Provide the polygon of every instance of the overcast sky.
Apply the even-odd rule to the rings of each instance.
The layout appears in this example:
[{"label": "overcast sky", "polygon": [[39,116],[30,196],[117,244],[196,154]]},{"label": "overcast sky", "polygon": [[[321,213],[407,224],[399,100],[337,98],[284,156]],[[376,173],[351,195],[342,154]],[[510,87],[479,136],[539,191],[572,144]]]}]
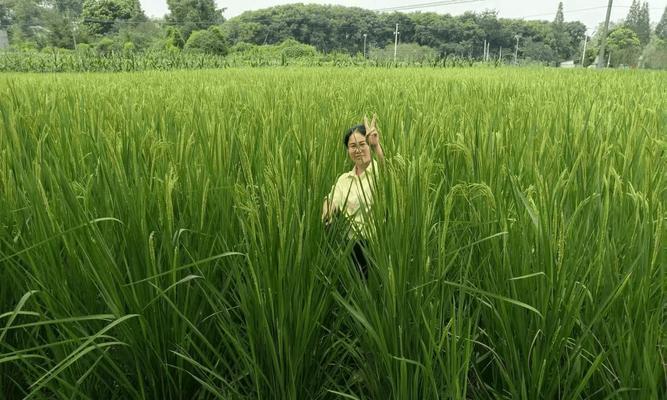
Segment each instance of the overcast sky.
[{"label": "overcast sky", "polygon": [[[559,0],[465,0],[466,4],[454,4],[445,6],[423,7],[418,9],[425,12],[430,11],[445,14],[459,15],[468,10],[474,11],[497,10],[500,17],[550,20],[554,18]],[[256,10],[282,4],[300,3],[336,4],[346,6],[354,6],[369,9],[376,9],[428,3],[432,3],[438,0],[386,0],[382,1],[364,0],[317,0],[313,1],[267,0],[215,0],[218,6],[227,8],[224,14],[225,18],[230,18],[249,10]],[[565,21],[578,20],[586,24],[590,32],[596,27],[598,23],[604,21],[607,4],[607,0],[563,0]],[[153,17],[161,17],[169,11],[165,0],[140,0],[143,8],[147,15]],[[613,22],[624,19],[633,0],[615,0],[611,18]],[[667,0],[655,0],[649,2],[651,17],[651,23],[655,24],[660,18],[667,4]],[[417,11],[413,10],[401,10],[404,12]]]}]

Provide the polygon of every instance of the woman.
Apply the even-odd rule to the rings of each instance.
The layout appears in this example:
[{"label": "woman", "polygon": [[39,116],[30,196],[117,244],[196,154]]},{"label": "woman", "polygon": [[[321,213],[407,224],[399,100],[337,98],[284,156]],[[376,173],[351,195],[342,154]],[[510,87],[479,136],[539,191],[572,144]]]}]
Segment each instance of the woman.
[{"label": "woman", "polygon": [[383,163],[384,155],[380,142],[379,130],[376,125],[376,116],[374,115],[371,122],[364,116],[364,125],[358,125],[349,129],[344,136],[343,141],[350,159],[354,164],[354,169],[341,175],[324,201],[322,219],[327,225],[331,223],[334,216],[341,212],[351,224],[347,235],[354,243],[351,256],[354,263],[364,278],[368,279],[368,263],[364,254],[364,248],[367,244],[369,225],[367,220],[369,215],[373,199],[374,185],[377,178],[377,162],[371,158],[371,152],[375,153],[377,158]]}]

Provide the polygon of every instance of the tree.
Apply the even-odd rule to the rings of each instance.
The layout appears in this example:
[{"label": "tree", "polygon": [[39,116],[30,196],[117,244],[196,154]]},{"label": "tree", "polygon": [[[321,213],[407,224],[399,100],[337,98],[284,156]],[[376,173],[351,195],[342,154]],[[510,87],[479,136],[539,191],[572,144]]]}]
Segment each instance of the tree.
[{"label": "tree", "polygon": [[73,48],[74,42],[73,22],[81,12],[82,6],[82,0],[0,0],[0,30],[9,27],[9,32],[13,43],[17,43],[22,46],[30,43],[38,48],[48,45],[58,47]]},{"label": "tree", "polygon": [[181,32],[179,28],[173,27],[168,27],[166,37],[166,42],[165,44],[166,48],[175,48],[182,49],[185,45],[185,41]]},{"label": "tree", "polygon": [[6,18],[11,25],[9,31],[10,36],[13,42],[31,42],[35,44],[40,48],[47,44],[47,30],[43,25],[43,21],[47,10],[36,0],[12,0],[6,3]]},{"label": "tree", "polygon": [[666,6],[660,21],[656,27],[655,31],[655,35],[659,38],[667,41],[667,6]]},{"label": "tree", "polygon": [[[314,4],[292,4],[244,13],[224,23],[223,28],[233,43],[246,42],[260,45],[280,43],[291,38],[303,43],[309,44],[324,52],[344,51],[352,54],[363,51],[364,34],[367,34],[367,48],[393,43],[393,29],[395,22],[380,22],[378,14],[369,10],[339,6],[326,6]],[[406,39],[402,34],[410,35],[411,19],[405,14],[399,14],[403,17],[398,23],[405,23],[406,31],[401,28],[401,41]]]},{"label": "tree", "polygon": [[557,11],[551,30],[547,37],[547,42],[557,55],[557,58],[562,59],[568,58],[570,56],[569,45],[570,40],[565,29],[563,9],[563,5],[560,1]]},{"label": "tree", "polygon": [[522,58],[533,61],[537,61],[551,65],[555,65],[560,60],[559,56],[552,47],[545,43],[538,41],[533,41],[532,39],[528,38],[521,47]]},{"label": "tree", "polygon": [[563,3],[559,1],[557,12],[555,17],[554,24],[556,26],[562,26],[564,22]]},{"label": "tree", "polygon": [[639,0],[633,0],[632,4],[629,9],[628,14],[625,20],[625,25],[634,31],[639,22],[641,8]]},{"label": "tree", "polygon": [[650,17],[649,7],[648,2],[643,2],[640,12],[640,17],[636,32],[641,42],[642,46],[646,46],[650,39],[651,34]]},{"label": "tree", "polygon": [[460,25],[459,25],[462,31],[462,37],[459,41],[462,51],[460,56],[475,57],[481,57],[483,50],[481,45],[486,38],[486,33],[479,24],[477,14],[471,12],[467,12],[459,17]]},{"label": "tree", "polygon": [[643,55],[643,63],[646,68],[657,69],[667,69],[667,41],[655,36],[648,45],[645,49]]},{"label": "tree", "polygon": [[609,35],[607,43],[611,58],[611,64],[614,66],[624,65],[631,66],[636,66],[637,64],[638,58],[641,53],[641,43],[636,33],[632,30],[626,27],[621,27],[612,31]]},{"label": "tree", "polygon": [[586,26],[582,22],[576,21],[571,22],[566,22],[563,28],[568,39],[566,47],[566,58],[570,59],[575,56],[578,58],[581,55],[580,48],[584,40],[586,31]]},{"label": "tree", "polygon": [[3,3],[0,3],[0,27],[5,28],[9,26],[12,22],[12,14],[11,5],[5,2],[1,2]]},{"label": "tree", "polygon": [[378,23],[376,32],[373,36],[378,38],[377,43],[378,47],[383,47],[389,44],[393,44],[395,40],[395,27],[398,22],[399,26],[399,34],[398,39],[399,43],[403,43],[414,42],[415,28],[415,24],[411,17],[407,14],[396,12],[392,13],[382,14],[378,15]]},{"label": "tree", "polygon": [[46,4],[55,11],[59,14],[65,17],[77,17],[81,15],[83,8],[84,0],[46,0]]},{"label": "tree", "polygon": [[75,22],[81,15],[83,8],[83,0],[42,0],[45,7],[44,22],[49,31],[48,37],[50,46],[61,48],[74,48],[75,43],[81,40],[75,29]]},{"label": "tree", "polygon": [[584,54],[584,58],[583,67],[587,67],[595,64],[597,55],[598,53],[598,49],[594,46],[586,46],[586,50]]},{"label": "tree", "polygon": [[531,39],[535,44],[535,53],[545,55],[550,59],[553,53],[541,47],[545,46],[557,51],[557,59],[570,59],[579,49],[586,28],[581,22],[564,22],[562,5],[554,22],[499,19],[494,11],[478,13],[469,12],[459,16],[443,15],[430,12],[396,13],[379,13],[359,8],[310,4],[291,4],[246,12],[225,22],[223,28],[232,44],[243,42],[259,45],[280,43],[291,38],[303,43],[313,45],[321,52],[342,51],[352,54],[362,53],[365,34],[368,48],[383,48],[389,44],[393,48],[395,25],[399,24],[399,43],[414,43],[436,49],[440,56],[455,54],[460,56],[482,57],[484,40],[489,44],[494,54],[502,48],[504,53],[512,52],[515,44],[514,35],[520,35],[525,40]]},{"label": "tree", "polygon": [[204,30],[213,25],[220,24],[225,20],[222,15],[223,9],[217,9],[214,0],[166,0],[171,14],[167,15],[167,20],[174,23],[180,27],[184,37],[187,39],[191,33],[196,30]]},{"label": "tree", "polygon": [[237,18],[233,18],[225,22],[222,26],[228,38],[234,43],[249,43],[258,44],[265,36],[265,26],[260,23],[252,21],[244,21]]},{"label": "tree", "polygon": [[185,45],[185,50],[193,50],[209,54],[226,55],[229,47],[223,33],[219,27],[215,26],[211,26],[206,30],[200,30],[192,32]]},{"label": "tree", "polygon": [[633,0],[633,2],[626,17],[625,22],[626,27],[634,31],[637,35],[642,45],[643,46],[647,44],[650,38],[650,25],[648,3],[644,2],[642,6],[638,0]]},{"label": "tree", "polygon": [[104,35],[116,32],[118,29],[116,22],[129,21],[137,22],[147,20],[140,6],[139,0],[85,0],[83,6],[82,14],[84,24],[91,33]]},{"label": "tree", "polygon": [[152,46],[156,43],[161,42],[163,31],[158,25],[151,21],[146,21],[142,22],[122,25],[114,38],[118,47],[123,46],[123,50],[138,51],[142,51]]},{"label": "tree", "polygon": [[57,13],[51,13],[46,21],[49,30],[48,35],[48,44],[53,47],[73,49],[75,44],[74,40],[75,34],[73,30],[71,21],[67,18]]}]

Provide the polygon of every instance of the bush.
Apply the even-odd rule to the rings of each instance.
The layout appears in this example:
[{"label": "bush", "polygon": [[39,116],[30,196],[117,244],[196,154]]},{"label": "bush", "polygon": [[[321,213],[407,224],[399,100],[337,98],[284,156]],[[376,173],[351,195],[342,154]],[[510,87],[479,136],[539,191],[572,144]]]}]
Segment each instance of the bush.
[{"label": "bush", "polygon": [[556,66],[558,62],[559,58],[558,54],[546,43],[539,41],[534,41],[531,39],[527,39],[521,49],[521,53],[524,63],[535,64],[533,63],[541,64],[543,63],[547,65]]},{"label": "bush", "polygon": [[119,30],[118,34],[114,35],[114,40],[117,44],[118,49],[124,48],[125,43],[132,42],[136,51],[144,51],[152,46],[156,42],[161,41],[163,33],[155,23],[149,22],[142,22],[144,23],[135,24],[130,27],[123,27]]},{"label": "bush", "polygon": [[[416,61],[423,62],[437,58],[438,52],[433,48],[426,46],[422,46],[416,43],[402,43],[397,46],[396,56],[396,60],[400,62],[412,62]],[[379,62],[393,62],[394,58],[394,45],[392,44],[382,48],[370,48],[370,58],[371,58]]]},{"label": "bush", "polygon": [[165,48],[169,49],[174,47],[182,50],[185,45],[185,41],[183,37],[182,33],[179,28],[173,27],[169,27],[167,31],[166,39]]},{"label": "bush", "polygon": [[230,53],[243,53],[251,51],[257,47],[258,46],[251,43],[243,42],[239,42],[231,47],[230,49]]},{"label": "bush", "polygon": [[52,54],[57,50],[55,47],[51,46],[44,46],[40,51],[41,53],[48,54]]},{"label": "bush", "polygon": [[80,54],[81,55],[90,55],[94,52],[90,44],[84,43],[78,43],[76,47],[76,52]]},{"label": "bush", "polygon": [[636,33],[632,30],[626,27],[619,27],[611,32],[608,37],[608,42],[607,47],[608,51],[611,56],[611,62],[612,66],[627,65],[632,66],[636,66],[641,52],[641,43]]},{"label": "bush", "polygon": [[114,41],[108,37],[104,37],[95,45],[95,49],[98,54],[104,55],[109,54],[112,52],[114,45]]},{"label": "bush", "polygon": [[667,41],[666,41],[654,36],[645,49],[643,55],[643,63],[646,68],[655,69],[667,69]]},{"label": "bush", "polygon": [[192,32],[185,45],[186,50],[203,52],[207,54],[226,55],[228,51],[228,46],[225,38],[219,27],[211,27],[206,30],[201,30]]},{"label": "bush", "polygon": [[287,39],[278,46],[281,48],[281,54],[283,57],[292,59],[297,58],[311,58],[316,57],[318,53],[315,47],[307,44],[303,44],[293,39]]},{"label": "bush", "polygon": [[126,54],[130,54],[134,53],[136,48],[133,42],[125,42],[123,46],[123,53]]}]

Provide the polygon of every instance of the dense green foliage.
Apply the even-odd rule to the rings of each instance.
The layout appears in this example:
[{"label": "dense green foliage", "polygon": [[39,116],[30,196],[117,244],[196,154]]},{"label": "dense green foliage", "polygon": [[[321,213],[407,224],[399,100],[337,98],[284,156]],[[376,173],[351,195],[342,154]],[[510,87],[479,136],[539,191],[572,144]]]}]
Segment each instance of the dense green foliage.
[{"label": "dense green foliage", "polygon": [[[402,43],[396,47],[397,60],[424,61],[435,60],[439,58],[439,54],[432,48],[427,46],[423,46],[413,43]],[[394,54],[394,45],[389,45],[383,48],[372,48],[367,52],[367,56],[372,59],[387,61],[392,61]]]},{"label": "dense green foliage", "polygon": [[[0,6],[0,29],[7,27],[12,48],[16,50],[39,50],[50,47],[74,49],[82,43],[97,47],[99,42],[105,42],[103,46],[121,49],[131,45],[136,52],[183,49],[192,32],[201,31],[196,39],[199,50],[203,41],[209,53],[224,54],[229,46],[241,44],[272,45],[294,40],[313,47],[322,54],[343,53],[354,57],[358,54],[375,54],[377,59],[387,59],[394,42],[394,30],[397,23],[400,27],[399,43],[411,48],[409,60],[453,57],[504,62],[513,62],[518,37],[518,61],[556,66],[562,61],[571,60],[580,63],[586,26],[579,22],[566,21],[567,11],[560,2],[551,22],[498,18],[495,11],[468,12],[458,16],[428,12],[394,13],[378,12],[352,7],[311,4],[292,4],[251,11],[225,21],[213,0],[168,0],[170,12],[163,20],[146,20],[137,0],[5,0]],[[611,25],[632,30],[640,40],[639,52],[634,44],[626,41],[628,47],[618,50],[633,57],[612,64],[658,68],[665,67],[654,60],[662,60],[665,55],[659,43],[651,43],[657,39],[665,40],[665,16],[657,25],[655,31],[651,33],[648,3],[635,0],[624,20]],[[594,36],[587,44],[584,65],[592,63],[597,55],[599,38]],[[212,33],[211,28],[221,29],[222,35]],[[485,54],[485,43],[489,46]]]},{"label": "dense green foliage", "polygon": [[[252,67],[283,66],[329,66],[344,67],[355,66],[378,67],[431,67],[438,68],[467,67],[493,65],[497,67],[512,61],[507,56],[502,60],[492,60],[486,63],[451,55],[444,58],[437,57],[433,49],[415,44],[403,44],[398,46],[396,62],[393,57],[393,48],[378,49],[372,48],[366,59],[360,54],[353,56],[343,53],[322,54],[312,46],[290,40],[274,45],[263,45],[259,46],[247,43],[238,43],[227,50],[226,42],[212,41],[199,41],[197,37],[189,39],[190,46],[183,46],[178,30],[174,29],[164,49],[139,51],[133,41],[115,42],[108,38],[103,38],[92,48],[86,44],[79,45],[76,51],[48,48],[41,51],[6,52],[0,59],[0,72],[124,72],[154,70],[185,69],[203,69],[247,66]],[[210,43],[214,50],[204,51],[198,47]],[[528,60],[520,60],[521,64],[535,66]],[[187,47],[182,52],[176,45]],[[212,27],[208,30],[216,31],[218,27]],[[224,57],[215,51],[223,52]]]},{"label": "dense green foliage", "polygon": [[666,7],[661,18],[661,19],[656,26],[655,34],[659,39],[663,40],[667,40],[667,7]]},{"label": "dense green foliage", "polygon": [[212,26],[205,30],[198,30],[191,33],[184,47],[187,50],[196,50],[208,54],[225,55],[228,51],[228,45],[224,36],[219,27],[215,26]]},{"label": "dense green foliage", "polygon": [[650,18],[647,1],[642,4],[637,0],[633,0],[624,23],[625,26],[636,34],[642,44],[646,45],[650,38],[651,33],[650,22]]},{"label": "dense green foliage", "polygon": [[643,55],[644,57],[643,62],[647,68],[658,69],[667,69],[667,40],[663,40],[656,37],[649,44],[645,50]]},{"label": "dense green foliage", "polygon": [[83,9],[82,13],[83,21],[88,32],[92,34],[103,35],[116,32],[118,28],[117,22],[138,22],[145,18],[138,0],[85,0],[83,4]]},{"label": "dense green foliage", "polygon": [[[209,399],[665,399],[665,306],[667,299],[667,99],[664,95],[665,72],[520,69],[268,69],[124,74],[0,74],[0,397],[10,399]],[[375,235],[368,250],[373,263],[367,285],[354,273],[338,230],[325,231],[320,221],[322,200],[339,174],[351,168],[340,142],[344,130],[372,112],[378,112],[387,162],[382,168],[372,218]]]},{"label": "dense green foliage", "polygon": [[449,67],[473,66],[473,61],[454,57],[431,60],[412,59],[411,52],[405,55],[401,54],[397,63],[378,55],[378,59],[365,59],[338,53],[323,55],[310,46],[288,41],[278,45],[257,46],[241,43],[231,48],[231,53],[226,56],[205,53],[198,50],[179,51],[174,47],[170,50],[136,52],[131,41],[120,47],[108,38],[97,43],[94,49],[82,44],[77,51],[46,49],[40,52],[16,52],[4,53],[0,60],[0,72],[130,72],[154,70],[205,69],[230,67],[313,66],[327,66],[346,67],[355,66],[406,67],[410,66]]},{"label": "dense green foliage", "polygon": [[[157,29],[149,30],[141,22],[142,14],[136,0],[87,0],[82,6],[84,15],[80,16],[68,5],[62,5],[63,11],[44,7],[36,0],[11,0],[10,8],[16,11],[19,5],[27,7],[24,13],[16,14],[14,20],[8,21],[10,38],[15,48],[42,48],[46,46],[73,48],[75,43],[95,43],[105,36],[124,44],[128,39],[128,32],[139,31],[132,40],[140,37],[144,43],[134,43],[136,48],[142,50],[147,47],[164,48],[173,36],[173,30],[177,28],[185,42],[192,31],[205,30],[212,25],[221,25],[230,43],[275,44],[291,39],[313,46],[323,53],[342,52],[352,55],[363,52],[363,35],[366,34],[368,48],[383,48],[394,42],[394,28],[396,23],[400,24],[400,42],[429,47],[441,57],[451,55],[481,59],[485,40],[489,43],[492,56],[497,59],[503,49],[506,54],[512,53],[515,45],[515,35],[520,35],[524,42],[532,42],[550,49],[538,61],[554,64],[559,61],[572,58],[578,51],[586,28],[581,22],[562,22],[563,9],[559,9],[561,17],[552,22],[498,19],[495,12],[469,13],[460,16],[442,15],[434,13],[381,13],[352,7],[294,4],[253,11],[223,22],[220,10],[216,10],[212,0],[185,1],[181,0],[168,1],[171,13],[166,20],[150,22]],[[49,35],[40,35],[30,27],[41,24],[49,31]],[[150,37],[152,44],[147,45],[146,36]],[[77,23],[87,29],[76,29]],[[523,57],[523,45],[519,53]]]},{"label": "dense green foliage", "polygon": [[363,52],[363,35],[367,34],[367,45],[381,48],[394,43],[394,31],[396,22],[400,27],[400,39],[402,43],[415,43],[435,49],[441,55],[451,54],[481,58],[484,40],[490,43],[491,53],[497,57],[502,47],[506,53],[512,52],[515,45],[515,35],[519,35],[524,39],[542,43],[554,50],[552,57],[541,61],[554,62],[570,58],[577,53],[586,28],[581,22],[558,22],[513,20],[497,18],[496,12],[469,13],[459,16],[443,15],[430,12],[402,13],[379,13],[364,9],[335,6],[292,4],[248,12],[226,22],[224,28],[232,42],[238,41],[259,44],[280,42],[288,38],[312,45],[324,52],[342,51],[354,54]]},{"label": "dense green foliage", "polygon": [[625,27],[620,27],[610,32],[608,39],[608,51],[612,60],[612,65],[617,65],[621,64],[628,65],[636,65],[637,60],[641,52],[641,41],[634,31]]},{"label": "dense green foliage", "polygon": [[211,26],[223,23],[222,10],[216,8],[215,0],[166,0],[170,10],[167,20],[180,28],[187,39],[193,31],[205,30]]}]

